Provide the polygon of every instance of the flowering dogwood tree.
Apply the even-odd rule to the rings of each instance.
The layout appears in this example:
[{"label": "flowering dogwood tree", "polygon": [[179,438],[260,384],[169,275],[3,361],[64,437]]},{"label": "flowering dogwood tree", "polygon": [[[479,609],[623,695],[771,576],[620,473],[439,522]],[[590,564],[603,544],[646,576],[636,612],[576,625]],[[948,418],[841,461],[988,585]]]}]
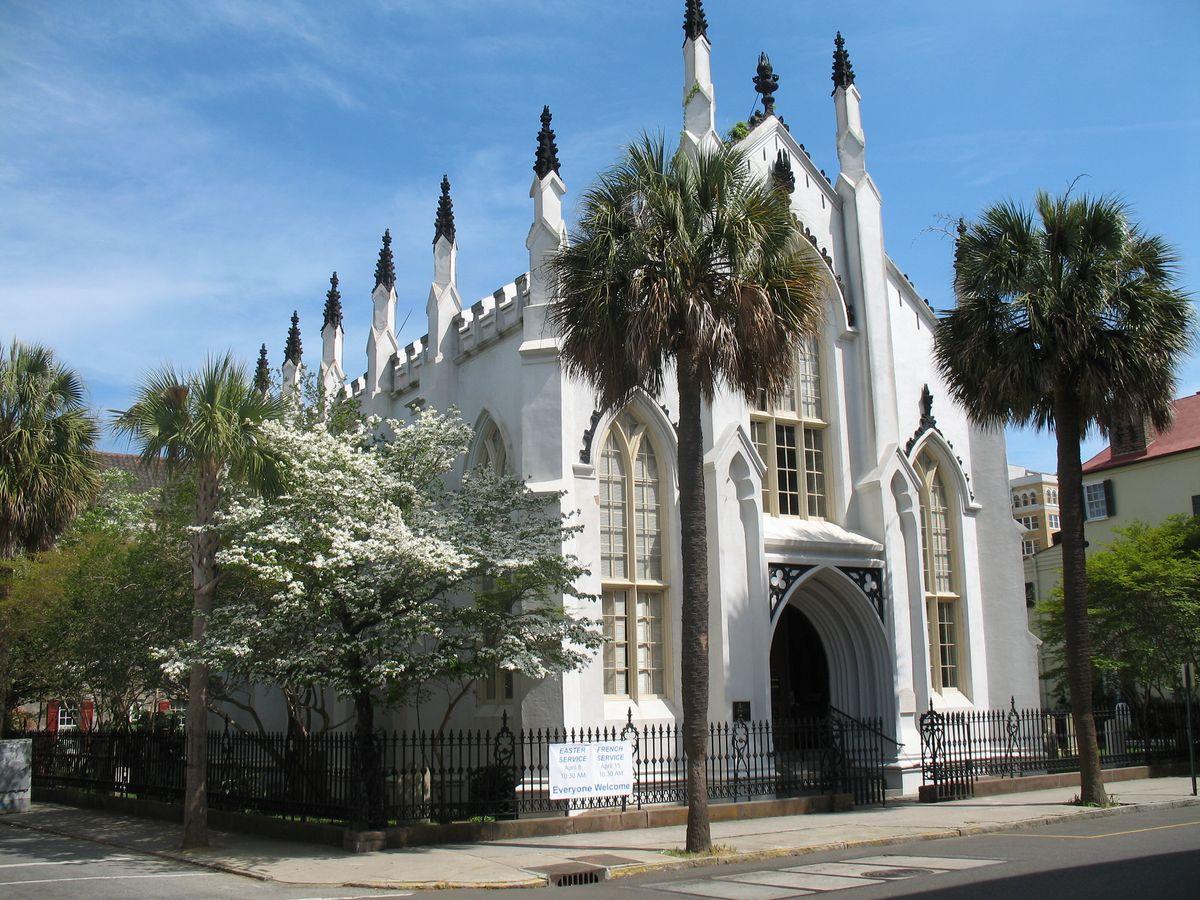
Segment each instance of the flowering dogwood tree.
[{"label": "flowering dogwood tree", "polygon": [[287,469],[285,492],[271,500],[247,495],[234,500],[221,517],[225,546],[219,557],[220,566],[249,576],[250,589],[224,596],[212,615],[203,643],[179,648],[172,665],[182,665],[199,655],[215,671],[252,681],[327,688],[354,702],[360,788],[356,825],[378,825],[383,819],[382,781],[374,738],[374,707],[412,702],[441,680],[465,687],[499,667],[534,678],[583,666],[602,642],[595,622],[567,615],[561,602],[583,570],[562,549],[573,528],[557,513],[557,497],[531,493],[520,480],[481,471],[466,473],[455,488],[446,487],[471,438],[471,429],[455,416],[425,410],[411,423],[368,421],[343,430],[297,419],[264,425],[265,439],[273,442]]}]

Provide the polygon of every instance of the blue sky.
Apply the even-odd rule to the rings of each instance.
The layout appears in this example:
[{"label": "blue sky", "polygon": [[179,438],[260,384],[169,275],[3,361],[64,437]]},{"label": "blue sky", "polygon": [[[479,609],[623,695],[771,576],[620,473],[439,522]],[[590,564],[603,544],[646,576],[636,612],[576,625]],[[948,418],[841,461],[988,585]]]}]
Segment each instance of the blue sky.
[{"label": "blue sky", "polygon": [[[249,362],[263,340],[278,365],[291,310],[299,309],[309,361],[317,360],[321,303],[331,269],[339,272],[347,315],[347,369],[356,375],[363,362],[374,261],[382,229],[391,227],[397,252],[399,311],[406,338],[422,334],[438,180],[446,172],[454,184],[461,294],[470,303],[524,270],[534,139],[543,102],[552,106],[569,202],[643,128],[674,134],[680,125],[682,0],[505,0],[386,0],[338,4],[211,0],[165,3],[7,2],[0,9],[0,336],[45,341],[84,374],[97,408],[122,407],[143,370],[167,360],[190,367],[209,352],[231,348]],[[864,101],[869,166],[883,194],[889,252],[937,308],[950,304],[951,246],[939,229],[941,217],[969,216],[1002,197],[1029,198],[1038,187],[1061,190],[1082,173],[1081,189],[1124,194],[1146,226],[1167,236],[1183,253],[1182,283],[1194,296],[1200,283],[1200,4],[1093,0],[890,3],[707,0],[720,128],[748,116],[756,99],[750,82],[759,50],[768,50],[781,80],[777,108],[826,171],[836,173],[829,59],[835,30],[845,34]],[[1009,460],[1053,471],[1053,441],[1045,435],[1012,433]],[[1181,371],[1180,394],[1200,390],[1200,358],[1193,354]]]}]

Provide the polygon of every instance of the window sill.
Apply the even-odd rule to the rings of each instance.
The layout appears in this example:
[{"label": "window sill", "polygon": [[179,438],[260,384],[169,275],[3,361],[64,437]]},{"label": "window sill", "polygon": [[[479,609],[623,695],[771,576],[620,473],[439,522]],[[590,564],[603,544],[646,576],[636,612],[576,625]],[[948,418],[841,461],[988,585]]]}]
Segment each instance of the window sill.
[{"label": "window sill", "polygon": [[604,715],[606,721],[624,723],[628,722],[628,715],[631,710],[634,724],[644,724],[651,721],[674,721],[679,717],[675,709],[665,697],[651,697],[638,700],[621,697],[606,697],[604,703]]},{"label": "window sill", "polygon": [[974,703],[956,687],[939,691],[934,690],[931,694],[932,704],[935,710],[944,711],[974,709]]}]

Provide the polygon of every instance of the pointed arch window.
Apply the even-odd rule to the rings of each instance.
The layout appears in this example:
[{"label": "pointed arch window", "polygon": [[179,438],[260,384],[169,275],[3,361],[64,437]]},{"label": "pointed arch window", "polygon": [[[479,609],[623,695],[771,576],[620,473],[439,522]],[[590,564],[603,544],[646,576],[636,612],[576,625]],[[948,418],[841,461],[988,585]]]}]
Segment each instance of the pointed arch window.
[{"label": "pointed arch window", "polygon": [[507,462],[506,451],[503,438],[496,423],[489,419],[482,428],[477,446],[475,468],[489,471],[499,474],[504,474],[507,470]]},{"label": "pointed arch window", "polygon": [[599,478],[601,525],[601,562],[603,629],[608,640],[603,651],[605,695],[638,698],[656,696],[664,693],[664,607],[668,584],[664,548],[663,482],[657,452],[642,423],[625,411],[610,426],[600,453]]},{"label": "pointed arch window", "polygon": [[751,413],[751,437],[767,468],[763,486],[763,510],[768,515],[823,518],[827,515],[828,501],[825,469],[825,432],[828,424],[824,416],[821,385],[819,344],[815,338],[807,337],[801,343],[792,381],[777,400],[771,401],[763,390],[759,393]]},{"label": "pointed arch window", "polygon": [[923,450],[914,466],[921,482],[920,504],[923,557],[924,586],[929,632],[931,682],[933,689],[940,692],[951,689],[959,689],[962,675],[960,568],[957,558],[957,514],[938,462],[928,450]]}]

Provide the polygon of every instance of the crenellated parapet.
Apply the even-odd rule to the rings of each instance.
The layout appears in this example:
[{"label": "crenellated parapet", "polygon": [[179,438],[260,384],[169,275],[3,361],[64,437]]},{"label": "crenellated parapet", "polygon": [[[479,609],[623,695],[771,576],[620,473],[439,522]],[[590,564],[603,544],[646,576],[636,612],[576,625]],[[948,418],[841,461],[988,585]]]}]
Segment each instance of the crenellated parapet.
[{"label": "crenellated parapet", "polygon": [[454,322],[457,328],[458,344],[455,359],[460,359],[486,348],[521,324],[530,299],[529,282],[529,273],[523,273],[513,281],[499,288],[490,296],[477,301],[457,316]]}]

